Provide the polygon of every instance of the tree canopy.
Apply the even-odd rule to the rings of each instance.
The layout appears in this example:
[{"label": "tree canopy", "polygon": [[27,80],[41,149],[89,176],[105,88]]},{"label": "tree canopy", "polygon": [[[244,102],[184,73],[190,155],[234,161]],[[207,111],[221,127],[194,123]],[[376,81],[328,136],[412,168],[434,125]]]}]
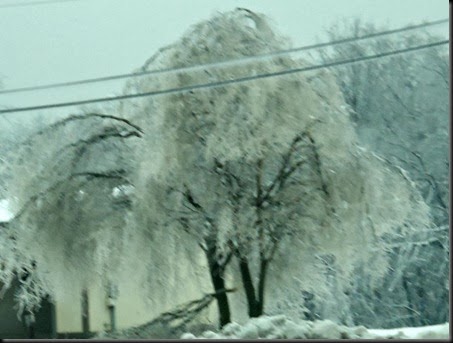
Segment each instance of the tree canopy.
[{"label": "tree canopy", "polygon": [[[279,277],[294,280],[295,275],[304,282],[298,286],[320,293],[323,289],[319,278],[332,262],[341,270],[345,287],[357,264],[363,263],[378,276],[386,271],[385,252],[381,245],[385,235],[402,234],[429,226],[429,210],[403,169],[391,166],[377,155],[359,145],[347,106],[332,74],[323,70],[317,73],[289,75],[222,87],[190,91],[149,100],[145,99],[123,106],[137,109],[148,133],[139,152],[141,160],[137,181],[142,183],[137,194],[138,201],[147,206],[150,216],[162,215],[161,222],[171,226],[179,225],[193,234],[203,244],[205,237],[213,237],[222,258],[231,248],[252,261],[269,260],[279,243],[282,261],[290,262]],[[243,10],[236,10],[200,23],[187,32],[179,41],[161,50],[143,66],[145,70],[180,67],[260,54],[285,48],[285,40],[276,34],[263,16]],[[287,57],[277,57],[269,60],[148,78],[129,84],[128,90],[146,90],[178,87],[253,74],[258,74],[307,65],[305,61]],[[258,278],[259,263],[251,271]],[[332,256],[326,265],[325,255]]]}]

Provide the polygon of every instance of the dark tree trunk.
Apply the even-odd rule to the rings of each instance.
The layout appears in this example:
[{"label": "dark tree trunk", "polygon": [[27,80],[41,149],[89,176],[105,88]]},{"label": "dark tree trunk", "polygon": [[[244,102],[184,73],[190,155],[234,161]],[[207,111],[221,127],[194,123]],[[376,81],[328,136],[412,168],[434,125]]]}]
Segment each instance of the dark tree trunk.
[{"label": "dark tree trunk", "polygon": [[243,284],[248,304],[249,314],[250,317],[257,317],[261,315],[259,302],[257,300],[255,294],[255,289],[251,275],[247,259],[242,256],[239,260],[239,265]]},{"label": "dark tree trunk", "polygon": [[219,322],[220,328],[231,322],[231,318],[229,304],[227,295],[226,290],[224,278],[224,272],[225,266],[218,263],[216,256],[216,250],[215,246],[212,246],[207,249],[206,254],[208,261],[209,268],[211,279],[216,295],[217,305],[218,303]]},{"label": "dark tree trunk", "polygon": [[258,309],[259,315],[262,315],[264,310],[264,298],[265,298],[264,294],[266,278],[268,264],[268,260],[262,259],[260,265],[259,283],[258,288]]},{"label": "dark tree trunk", "polygon": [[260,265],[260,271],[258,285],[258,295],[256,295],[255,288],[252,278],[247,258],[241,257],[239,260],[239,265],[243,284],[247,300],[249,313],[250,318],[262,316],[264,312],[264,294],[266,278],[266,274],[268,265],[268,260],[262,259]]}]

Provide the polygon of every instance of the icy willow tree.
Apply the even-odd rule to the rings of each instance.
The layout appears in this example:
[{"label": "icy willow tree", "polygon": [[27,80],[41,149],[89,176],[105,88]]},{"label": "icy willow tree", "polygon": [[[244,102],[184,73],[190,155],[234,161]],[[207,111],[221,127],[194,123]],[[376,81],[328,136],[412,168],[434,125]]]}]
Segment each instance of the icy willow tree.
[{"label": "icy willow tree", "polygon": [[127,141],[131,138],[141,136],[141,129],[128,121],[111,115],[91,113],[82,115],[73,115],[54,123],[35,133],[4,157],[5,165],[11,178],[7,186],[8,199],[12,202],[14,217],[0,228],[0,278],[3,294],[16,276],[21,283],[16,295],[20,315],[24,311],[33,312],[39,307],[41,299],[47,296],[56,301],[65,293],[65,289],[78,285],[82,290],[90,281],[100,279],[107,282],[109,278],[115,279],[114,271],[121,264],[120,253],[127,244],[129,227],[127,223],[130,206],[129,200],[120,194],[126,185],[131,185],[127,177],[130,172]]},{"label": "icy willow tree", "polygon": [[[185,92],[121,104],[130,111],[132,107],[149,134],[140,150],[141,165],[137,177],[137,197],[141,213],[151,226],[174,232],[179,228],[191,233],[205,252],[214,289],[226,288],[224,278],[225,267],[232,255],[236,257],[247,301],[250,316],[259,316],[264,310],[266,277],[273,260],[278,256],[293,264],[274,272],[290,278],[296,274],[306,273],[298,286],[320,294],[325,291],[322,282],[326,270],[335,264],[341,272],[340,282],[346,288],[353,277],[354,266],[359,262],[374,271],[376,277],[383,274],[387,266],[381,243],[383,234],[400,234],[426,227],[429,223],[427,208],[403,171],[386,164],[383,160],[359,147],[345,104],[332,76],[324,71],[314,75],[296,74]],[[264,16],[241,9],[213,17],[195,26],[174,44],[162,49],[144,65],[143,70],[184,67],[261,54],[285,48],[285,40],[275,34]],[[128,85],[128,91],[147,91],[192,85],[272,72],[303,66],[304,62],[287,57],[219,68],[201,68],[194,71],[144,78]],[[226,293],[218,297],[221,326],[227,322],[230,315]]]},{"label": "icy willow tree", "polygon": [[[382,156],[405,169],[413,180],[430,208],[435,226],[424,232],[416,232],[410,237],[398,238],[392,242],[391,257],[392,265],[379,292],[369,291],[365,275],[357,285],[358,289],[351,294],[353,320],[365,325],[378,324],[385,327],[428,325],[448,321],[448,290],[447,285],[449,266],[449,246],[448,241],[449,221],[448,182],[449,178],[448,137],[449,110],[448,45],[419,51],[415,54],[406,54],[390,59],[382,59],[363,64],[349,65],[334,70],[347,103],[352,108],[359,140]],[[326,54],[325,59],[342,59],[379,53],[423,44],[441,39],[423,31],[334,46],[332,53]],[[376,27],[356,19],[339,23],[328,30],[328,35],[332,40],[363,35],[380,31]]]}]

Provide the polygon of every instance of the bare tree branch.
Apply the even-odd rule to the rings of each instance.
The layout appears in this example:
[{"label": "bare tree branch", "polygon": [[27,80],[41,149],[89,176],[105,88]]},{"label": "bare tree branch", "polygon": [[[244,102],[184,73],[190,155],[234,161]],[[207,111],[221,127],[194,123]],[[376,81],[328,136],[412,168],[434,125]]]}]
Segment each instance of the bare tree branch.
[{"label": "bare tree branch", "polygon": [[76,178],[80,177],[84,177],[90,179],[100,178],[111,179],[118,179],[130,182],[125,176],[125,171],[121,169],[104,173],[98,172],[81,172],[72,174],[68,176],[62,180],[56,182],[51,186],[40,192],[30,197],[21,208],[13,217],[11,220],[12,221],[19,219],[26,211],[31,204],[41,198],[45,196],[49,193],[55,190],[63,184]]},{"label": "bare tree branch", "polygon": [[72,115],[65,118],[40,130],[32,135],[32,136],[21,144],[28,144],[37,136],[44,134],[60,127],[64,126],[69,123],[74,121],[85,120],[88,118],[92,118],[109,119],[120,122],[124,123],[133,128],[142,134],[144,133],[142,129],[128,120],[127,119],[112,115],[96,113],[89,113],[81,115]]}]

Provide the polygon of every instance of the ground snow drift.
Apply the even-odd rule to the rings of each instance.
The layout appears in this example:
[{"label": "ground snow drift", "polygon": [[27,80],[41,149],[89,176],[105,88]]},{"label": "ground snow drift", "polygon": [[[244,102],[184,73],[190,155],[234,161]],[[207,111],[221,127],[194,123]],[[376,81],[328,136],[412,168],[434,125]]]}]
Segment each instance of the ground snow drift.
[{"label": "ground snow drift", "polygon": [[267,339],[375,339],[383,338],[412,339],[449,339],[449,323],[438,325],[413,328],[381,329],[368,329],[362,326],[354,327],[348,327],[336,324],[329,320],[314,321],[292,320],[283,315],[276,316],[264,316],[257,318],[253,318],[243,325],[233,322],[225,326],[220,332],[206,331],[197,337],[191,333],[186,333],[181,336],[181,339],[194,339],[198,338],[215,339],[256,339],[260,338]]},{"label": "ground snow drift", "polygon": [[443,324],[435,325],[431,326],[417,327],[411,327],[391,329],[368,329],[368,333],[369,332],[374,335],[378,338],[386,338],[389,336],[397,336],[398,338],[419,339],[449,339],[449,323],[445,323]]}]

